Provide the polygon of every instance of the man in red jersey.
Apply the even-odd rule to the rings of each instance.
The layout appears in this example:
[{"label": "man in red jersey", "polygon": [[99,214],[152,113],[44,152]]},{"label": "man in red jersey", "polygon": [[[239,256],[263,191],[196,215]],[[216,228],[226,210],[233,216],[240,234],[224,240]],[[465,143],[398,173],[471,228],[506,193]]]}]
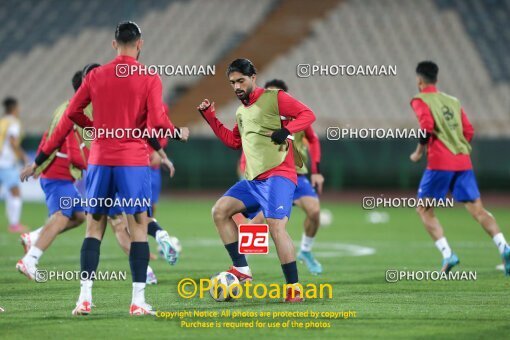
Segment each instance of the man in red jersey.
[{"label": "man in red jersey", "polygon": [[[145,139],[134,137],[127,132],[137,130],[152,133],[162,129],[171,130],[174,136],[180,136],[182,141],[187,141],[189,133],[187,128],[177,129],[172,125],[163,107],[161,79],[157,76],[142,72],[124,73],[128,69],[143,69],[144,65],[140,64],[137,60],[143,45],[140,28],[133,22],[122,22],[117,27],[112,45],[118,55],[114,60],[91,71],[84,80],[80,88],[71,101],[65,114],[73,122],[90,130],[84,132],[84,136],[92,139],[87,177],[87,201],[97,203],[88,205],[87,230],[81,253],[81,292],[72,315],[87,315],[91,312],[92,289],[92,279],[98,267],[100,245],[106,225],[110,207],[105,202],[120,202],[127,218],[131,238],[130,263],[133,281],[133,290],[130,314],[135,315],[154,314],[150,305],[146,304],[144,291],[149,254],[147,238],[148,217],[150,213],[150,174],[148,146]],[[36,165],[44,161],[50,151],[57,147],[63,134],[57,132],[55,137],[48,140],[36,158]],[[93,107],[93,123],[82,111],[90,102]],[[172,165],[161,151],[163,165],[170,169]],[[64,123],[57,126],[57,130],[68,130],[69,126]],[[105,130],[95,138],[91,132]]]},{"label": "man in red jersey", "polygon": [[197,107],[200,113],[224,144],[234,149],[242,149],[246,156],[246,165],[245,180],[241,180],[228,190],[216,203],[213,208],[213,218],[221,238],[234,264],[229,271],[243,281],[252,279],[251,272],[244,255],[238,253],[238,229],[232,218],[235,214],[242,212],[248,214],[262,210],[267,221],[271,235],[275,244],[287,285],[286,302],[298,302],[302,301],[293,243],[286,230],[286,224],[290,215],[293,197],[297,181],[296,166],[291,138],[291,134],[305,130],[315,120],[315,116],[309,108],[283,91],[259,89],[256,84],[256,71],[254,65],[248,59],[235,59],[228,68],[227,75],[237,97],[241,102],[236,114],[237,122],[232,131],[228,129],[217,119],[213,103],[206,99]]},{"label": "man in red jersey", "polygon": [[[322,189],[324,178],[319,170],[321,153],[320,148],[320,141],[311,124],[304,130],[293,135],[294,139],[293,143],[299,153],[305,164],[301,167],[296,167],[296,171],[298,175],[297,184],[293,199],[293,204],[299,207],[305,212],[306,216],[304,223],[304,232],[301,239],[300,250],[297,256],[298,260],[305,264],[308,269],[314,276],[322,273],[322,266],[320,262],[316,260],[312,253],[312,248],[314,240],[320,225],[320,204],[318,194],[322,194]],[[280,90],[288,92],[288,87],[284,81],[279,79],[274,79],[265,83],[264,88]],[[264,223],[264,216],[261,211],[247,216],[251,221],[251,223],[258,224]],[[239,164],[241,172],[244,173],[246,166],[246,158],[243,152]],[[308,159],[310,155],[311,180],[307,177],[308,171]]]},{"label": "man in red jersey", "polygon": [[[30,279],[36,279],[37,264],[43,254],[60,232],[79,226],[85,221],[85,209],[80,205],[70,205],[62,208],[61,203],[63,198],[69,199],[82,198],[72,183],[79,178],[83,169],[87,167],[85,152],[82,148],[81,136],[74,130],[67,135],[63,144],[58,150],[54,151],[52,157],[39,167],[37,172],[41,173],[40,184],[45,194],[49,217],[44,226],[31,233],[25,233],[20,236],[26,252],[24,257],[17,262],[16,268]],[[61,119],[69,103],[67,100],[55,110],[50,127],[44,134],[39,146],[38,152],[47,138],[53,134],[56,126]],[[77,71],[72,78],[72,84],[75,91],[80,87],[82,79],[82,71]]]},{"label": "man in red jersey", "polygon": [[[423,152],[427,147],[427,168],[424,173],[419,186],[418,197],[444,200],[450,191],[455,200],[463,203],[469,212],[491,237],[496,245],[503,260],[506,275],[510,275],[510,249],[493,216],[483,206],[473,170],[470,157],[471,147],[470,143],[474,134],[474,130],[458,99],[438,91],[436,87],[438,71],[438,66],[430,61],[419,62],[416,69],[419,92],[411,101],[411,105],[417,116],[421,128],[427,131],[427,137],[420,140],[416,150],[410,157],[412,161],[417,162],[422,156]],[[417,211],[421,218],[427,231],[433,239],[443,257],[442,266],[442,271],[448,272],[456,265],[460,263],[457,255],[453,253],[444,235],[443,228],[434,213],[433,207],[418,207]]]}]

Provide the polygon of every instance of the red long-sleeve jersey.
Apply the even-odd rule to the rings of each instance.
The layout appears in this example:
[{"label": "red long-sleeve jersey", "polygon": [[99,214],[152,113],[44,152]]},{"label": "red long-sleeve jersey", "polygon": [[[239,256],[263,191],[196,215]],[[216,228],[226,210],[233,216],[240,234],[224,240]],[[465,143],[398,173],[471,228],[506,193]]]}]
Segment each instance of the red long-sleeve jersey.
[{"label": "red long-sleeve jersey", "polygon": [[[315,115],[308,107],[285,92],[280,90],[278,93],[278,108],[281,116],[292,119],[283,120],[282,124],[291,134],[305,129],[315,121]],[[211,127],[218,138],[227,146],[234,149],[238,149],[242,148],[241,136],[237,124],[230,130],[223,125],[217,118],[214,111],[210,107],[201,113]],[[276,176],[281,176],[289,179],[297,184],[297,175],[295,169],[294,156],[292,151],[290,151],[283,162],[279,165],[257,176],[256,180],[261,180]],[[249,106],[256,102],[259,97],[263,94],[264,88],[255,88],[249,96],[248,102],[242,105]],[[292,150],[291,146],[288,150]]]},{"label": "red long-sleeve jersey", "polygon": [[[134,72],[126,74],[126,67],[131,71],[135,66],[139,71],[145,67],[135,59],[128,56],[118,56],[109,63],[94,69],[88,74],[72,99],[64,115],[70,119],[62,119],[51,136],[42,147],[42,152],[48,155],[61,144],[63,140],[72,127],[72,121],[82,127],[93,127],[97,132],[101,129],[111,131],[123,129],[125,131],[137,129],[141,131],[150,131],[154,129],[175,129],[164,109],[162,98],[162,86],[160,77],[142,72]],[[147,142],[142,138],[113,138],[109,136],[103,136],[92,141],[89,160],[89,164],[111,166],[143,166],[149,165],[149,152]],[[83,110],[91,101],[93,109],[93,122],[84,114]]]},{"label": "red long-sleeve jersey", "polygon": [[[434,170],[462,171],[472,169],[472,165],[470,155],[464,154],[455,155],[434,135],[434,119],[429,107],[420,98],[415,98],[411,101],[411,105],[418,119],[421,128],[431,135],[427,145],[427,169]],[[463,135],[470,143],[474,134],[474,129],[463,109],[461,109],[461,118],[463,130]],[[438,92],[435,86],[429,85],[420,92],[431,93]]]}]

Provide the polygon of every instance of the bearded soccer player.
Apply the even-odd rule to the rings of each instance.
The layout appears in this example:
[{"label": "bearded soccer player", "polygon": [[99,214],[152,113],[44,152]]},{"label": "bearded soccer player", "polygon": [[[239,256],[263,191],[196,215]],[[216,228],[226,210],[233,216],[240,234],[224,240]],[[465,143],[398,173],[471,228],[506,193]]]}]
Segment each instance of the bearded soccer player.
[{"label": "bearded soccer player", "polygon": [[[117,27],[112,45],[117,52],[117,57],[109,63],[94,69],[86,77],[81,86],[71,101],[65,113],[72,121],[80,126],[105,129],[115,134],[117,130],[131,131],[136,130],[154,132],[163,129],[176,131],[165,112],[162,100],[162,85],[159,76],[141,72],[125,73],[135,69],[141,70],[145,67],[137,61],[143,44],[140,27],[135,22],[122,22]],[[122,138],[111,138],[106,134],[93,140],[90,152],[87,179],[87,199],[103,203],[107,199],[115,201],[115,194],[123,202],[130,203],[122,206],[127,218],[131,242],[129,261],[132,273],[133,287],[130,314],[135,315],[155,314],[145,300],[146,273],[149,260],[149,248],[147,240],[147,229],[150,206],[145,202],[150,202],[150,174],[148,145],[144,138],[130,138],[126,135]],[[109,207],[102,204],[87,207],[87,230],[81,252],[81,267],[82,277],[80,294],[72,315],[88,315],[91,311],[93,277],[98,268],[100,244],[106,227]],[[61,141],[56,137],[48,140],[36,158],[36,164],[40,164]],[[90,102],[93,107],[93,123],[82,111]],[[182,136],[182,141],[187,141],[188,129],[183,127],[178,135]],[[170,163],[162,151],[162,164],[170,170]],[[57,129],[66,130],[70,127],[60,123]]]},{"label": "bearded soccer player", "polygon": [[228,68],[227,75],[237,98],[242,102],[236,113],[237,122],[232,131],[228,129],[217,119],[213,103],[206,98],[197,108],[216,134],[225,145],[234,149],[242,149],[246,156],[246,167],[245,178],[234,185],[214,205],[212,215],[219,234],[233,262],[229,272],[238,277],[241,282],[252,280],[252,275],[245,256],[238,252],[238,229],[232,218],[235,214],[242,212],[248,214],[261,210],[266,218],[272,238],[275,244],[287,285],[285,302],[301,302],[302,298],[292,240],[286,230],[286,224],[290,216],[294,192],[297,184],[297,177],[291,135],[304,130],[315,120],[315,115],[309,108],[283,91],[264,89],[256,86],[256,69],[248,59],[235,59]]},{"label": "bearded soccer player", "polygon": [[[294,138],[294,145],[298,151],[304,163],[302,167],[296,166],[297,178],[297,185],[293,199],[293,203],[304,211],[306,215],[304,223],[304,232],[302,236],[300,247],[297,257],[298,260],[305,264],[308,269],[314,276],[322,273],[322,265],[315,258],[312,253],[312,249],[314,240],[320,225],[320,204],[317,192],[321,195],[324,178],[319,170],[320,166],[320,140],[311,125],[303,131],[293,134]],[[288,88],[283,80],[273,79],[264,85],[265,89],[281,90],[287,92]],[[264,223],[264,215],[260,211],[251,221],[251,223],[258,224]],[[241,172],[245,173],[246,159],[243,152],[240,163]],[[308,170],[307,163],[310,155],[311,179],[307,178]]]},{"label": "bearded soccer player", "polygon": [[[416,150],[410,157],[412,161],[417,162],[422,156],[423,152],[427,149],[427,168],[424,173],[419,186],[418,197],[444,200],[450,190],[455,201],[462,202],[473,217],[492,238],[502,257],[506,275],[510,275],[510,249],[492,214],[485,209],[481,200],[470,157],[471,147],[470,143],[474,134],[474,130],[458,99],[437,90],[436,85],[439,68],[433,61],[423,61],[418,64],[416,69],[419,92],[411,101],[411,105],[417,116],[421,128],[427,131],[427,137],[420,140]],[[461,261],[451,249],[444,234],[443,228],[435,215],[433,207],[418,207],[417,211],[421,218],[427,231],[435,242],[436,246],[443,256],[442,271],[448,272]]]}]

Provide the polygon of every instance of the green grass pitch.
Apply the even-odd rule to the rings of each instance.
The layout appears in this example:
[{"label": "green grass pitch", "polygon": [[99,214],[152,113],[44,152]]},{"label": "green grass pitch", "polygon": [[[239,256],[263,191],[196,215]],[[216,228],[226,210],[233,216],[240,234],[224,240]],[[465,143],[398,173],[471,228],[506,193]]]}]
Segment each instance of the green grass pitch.
[{"label": "green grass pitch", "polygon": [[[210,298],[185,300],[177,295],[177,282],[184,277],[205,278],[228,267],[230,263],[210,218],[211,200],[173,200],[161,201],[157,214],[159,223],[182,241],[183,252],[178,264],[172,267],[162,260],[151,261],[160,284],[146,288],[147,301],[160,311],[198,310],[207,311],[230,309],[236,311],[356,311],[356,318],[317,321],[330,322],[330,328],[304,330],[295,328],[283,329],[266,328],[233,330],[224,328],[206,329],[182,328],[179,320],[166,320],[153,317],[130,317],[128,313],[131,291],[128,259],[118,246],[110,229],[106,232],[101,251],[100,270],[126,270],[129,280],[113,282],[96,282],[93,292],[95,307],[89,317],[72,317],[71,312],[79,292],[79,282],[52,281],[47,283],[31,282],[15,271],[15,263],[23,254],[16,235],[8,234],[4,217],[0,234],[0,306],[6,310],[0,314],[0,338],[7,338],[141,338],[196,338],[228,336],[239,338],[358,338],[431,338],[499,338],[508,337],[510,329],[510,280],[494,268],[501,261],[492,241],[461,207],[440,210],[437,214],[445,227],[450,244],[461,260],[460,270],[477,271],[477,281],[408,281],[388,283],[384,280],[387,269],[416,270],[437,270],[440,265],[440,255],[426,233],[413,209],[382,209],[390,215],[388,223],[370,224],[360,204],[324,202],[323,207],[332,211],[333,223],[328,227],[321,227],[315,248],[324,267],[324,274],[318,277],[310,275],[304,266],[299,265],[301,283],[330,283],[334,286],[333,299],[313,300],[291,305],[274,300],[242,300],[219,304]],[[80,249],[85,230],[83,226],[59,236],[40,261],[40,268],[50,270],[78,270]],[[256,282],[282,283],[282,273],[273,246],[269,255],[250,256],[249,260]],[[46,214],[45,205],[25,203],[22,222],[32,227],[41,226]],[[299,241],[302,230],[303,213],[296,208],[288,228],[294,240]],[[493,213],[506,233],[510,237],[510,209],[492,208]],[[374,248],[375,254],[356,257],[344,248],[345,244]],[[155,243],[151,239],[151,250],[155,253]]]}]

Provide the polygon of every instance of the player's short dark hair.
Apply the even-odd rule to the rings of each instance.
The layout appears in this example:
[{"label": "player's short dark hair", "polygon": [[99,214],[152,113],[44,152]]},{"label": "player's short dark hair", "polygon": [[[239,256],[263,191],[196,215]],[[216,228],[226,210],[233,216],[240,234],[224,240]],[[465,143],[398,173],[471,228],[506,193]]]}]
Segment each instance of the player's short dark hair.
[{"label": "player's short dark hair", "polygon": [[3,103],[5,113],[12,113],[17,106],[18,104],[18,102],[16,98],[12,97],[9,96],[9,97],[4,98]]},{"label": "player's short dark hair", "polygon": [[286,92],[288,91],[288,88],[286,84],[283,80],[279,79],[274,79],[265,83],[264,88],[273,87],[275,87],[282,90]]},{"label": "player's short dark hair", "polygon": [[135,22],[131,21],[123,21],[118,24],[115,33],[115,40],[120,44],[130,44],[135,42],[140,39],[142,34],[139,26]]},{"label": "player's short dark hair", "polygon": [[233,61],[228,67],[227,72],[227,76],[231,74],[230,73],[234,72],[238,72],[246,76],[251,76],[255,74],[256,74],[256,69],[252,62],[249,60],[244,58],[240,58]]},{"label": "player's short dark hair", "polygon": [[82,76],[84,77],[91,71],[95,68],[96,68],[102,65],[99,64],[97,63],[90,63],[85,66],[82,71]]},{"label": "player's short dark hair", "polygon": [[418,64],[416,68],[416,73],[423,78],[423,79],[426,83],[433,84],[437,82],[437,77],[439,69],[436,63],[435,63],[431,61],[423,61],[419,63]]},{"label": "player's short dark hair", "polygon": [[80,70],[75,72],[72,78],[72,85],[74,89],[75,93],[78,90],[81,85],[82,81],[82,71]]}]

